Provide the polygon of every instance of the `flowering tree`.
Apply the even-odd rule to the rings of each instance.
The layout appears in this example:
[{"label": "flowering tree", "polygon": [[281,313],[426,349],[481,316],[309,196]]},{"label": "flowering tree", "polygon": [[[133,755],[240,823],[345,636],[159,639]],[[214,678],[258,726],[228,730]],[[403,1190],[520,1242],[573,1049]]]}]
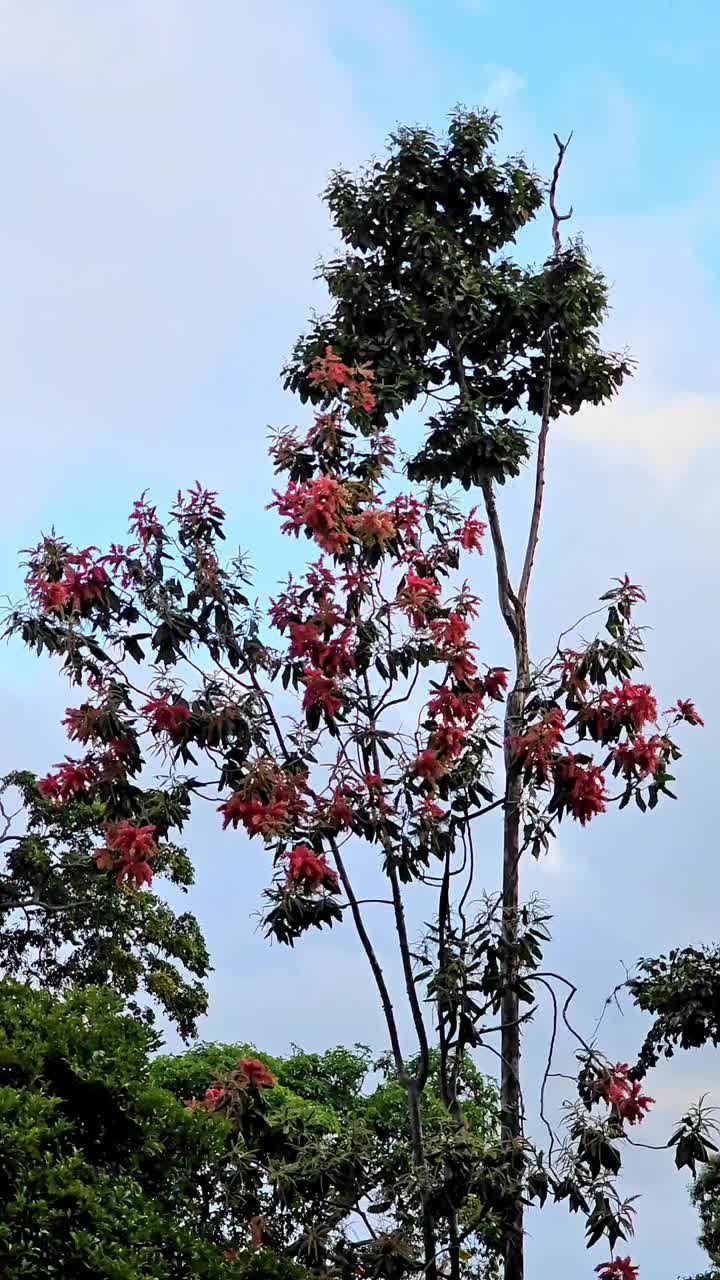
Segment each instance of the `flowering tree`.
[{"label": "flowering tree", "polygon": [[[650,1062],[611,1064],[569,1021],[573,982],[542,967],[548,917],[538,904],[521,900],[522,859],[543,854],[561,821],[593,822],[613,804],[650,809],[671,794],[678,728],[702,723],[693,703],[683,697],[664,713],[639,673],[644,646],[634,615],[645,596],[625,575],[603,595],[604,630],[589,638],[572,626],[546,658],[530,658],[527,605],[540,529],[547,443],[553,419],[613,394],[629,369],[626,361],[600,351],[597,336],[607,294],[579,245],[561,248],[555,193],[563,144],[550,190],[555,252],[539,273],[522,270],[498,253],[542,204],[543,185],[521,162],[497,165],[488,150],[497,132],[493,118],[460,114],[443,146],[422,130],[399,133],[388,161],[357,182],[338,174],[328,199],[351,252],[325,272],[336,309],[297,348],[287,379],[317,411],[305,431],[277,433],[270,448],[280,483],[271,500],[286,533],[311,544],[309,567],[283,585],[266,612],[250,602],[246,564],[220,559],[224,515],[215,496],[198,486],[181,495],[166,522],[144,496],[132,510],[131,544],[75,551],[59,537],[45,538],[27,557],[27,598],[7,623],[32,648],[58,655],[84,700],[66,713],[67,733],[84,749],[37,784],[53,806],[99,795],[108,813],[103,844],[93,856],[97,872],[132,894],[151,882],[160,834],[141,785],[149,755],[158,755],[167,773],[149,790],[172,797],[179,826],[192,800],[218,802],[224,829],[242,830],[270,854],[264,916],[266,934],[293,946],[309,928],[336,927],[350,918],[384,1013],[393,1070],[405,1099],[411,1163],[407,1184],[421,1241],[402,1223],[390,1234],[374,1229],[356,1263],[361,1275],[426,1273],[429,1280],[478,1273],[488,1232],[502,1243],[505,1280],[523,1276],[523,1208],[551,1197],[586,1216],[589,1245],[606,1238],[611,1250],[632,1231],[631,1207],[614,1188],[624,1142],[652,1103],[640,1084]],[[559,1139],[539,1100],[550,1143],[543,1151],[525,1131],[520,1034],[543,998],[551,1011],[547,1079],[561,1028],[579,1047],[578,1094]],[[461,1080],[469,1051],[491,1048],[501,1060],[501,1127],[498,1151],[479,1157],[467,1124]],[[521,413],[540,418],[527,544],[518,578],[511,574],[496,496],[497,485],[517,475],[531,448]],[[513,646],[512,669],[478,648],[479,601],[464,575],[489,543],[501,612]],[[439,403],[405,483],[387,420],[421,395]],[[477,823],[498,834],[500,893],[481,895],[476,848]],[[688,1114],[672,1139],[681,1165],[708,1155],[706,1123],[702,1110]],[[395,937],[401,992],[385,973],[373,941],[375,911],[386,912]],[[406,913],[409,887],[426,888],[426,936],[412,937]],[[429,1138],[423,1101],[436,1062],[442,1121]],[[463,509],[443,491],[452,480],[479,489],[484,511]],[[614,1257],[597,1268],[604,1280],[635,1280],[630,1258]],[[355,886],[372,864],[380,887],[363,897]],[[397,1000],[405,1004],[414,1039],[404,1044]]]}]

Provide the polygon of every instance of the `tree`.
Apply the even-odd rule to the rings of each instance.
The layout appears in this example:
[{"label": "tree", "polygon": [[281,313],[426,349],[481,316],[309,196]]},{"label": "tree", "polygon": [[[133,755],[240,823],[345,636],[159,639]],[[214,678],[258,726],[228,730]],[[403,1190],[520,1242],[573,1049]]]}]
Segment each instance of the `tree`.
[{"label": "tree", "polygon": [[[399,1245],[417,1231],[408,1194],[409,1157],[404,1092],[391,1071],[376,1063],[374,1084],[365,1087],[372,1060],[367,1050],[336,1049],[317,1056],[296,1051],[287,1059],[270,1058],[245,1045],[198,1045],[185,1054],[157,1058],[158,1036],[122,1011],[118,996],[92,987],[57,998],[7,980],[0,984],[0,1135],[3,1151],[0,1256],[3,1276],[109,1277],[113,1280],[261,1280],[307,1280],[310,1266],[331,1265],[342,1275],[354,1275],[357,1256],[368,1256],[388,1276],[405,1274],[408,1263]],[[495,1092],[467,1061],[463,1089],[478,1168],[497,1147]],[[428,1133],[437,1133],[444,1121],[435,1076],[425,1098]],[[493,1253],[494,1242],[483,1239],[483,1216],[477,1212],[471,1254],[480,1263]]]},{"label": "tree", "polygon": [[717,1280],[720,1275],[720,1158],[714,1157],[703,1169],[692,1187],[692,1201],[698,1208],[701,1225],[699,1244],[707,1252],[713,1267],[701,1276],[694,1277],[694,1280]]},{"label": "tree", "polygon": [[[652,810],[672,789],[676,728],[701,721],[688,698],[661,714],[651,687],[638,678],[644,647],[635,615],[644,593],[625,575],[603,595],[604,631],[585,638],[579,626],[562,631],[555,653],[531,660],[527,607],[541,520],[547,442],[555,418],[613,395],[630,369],[627,360],[601,352],[598,336],[607,290],[579,244],[561,247],[555,194],[563,145],[550,189],[554,253],[537,273],[517,266],[501,253],[543,202],[543,186],[522,162],[494,162],[495,118],[460,112],[443,144],[423,130],[403,130],[392,140],[390,156],[357,181],[336,175],[328,200],[350,252],[325,270],[335,309],[297,347],[286,379],[317,411],[307,433],[279,432],[270,449],[284,483],[272,500],[289,535],[306,536],[323,554],[272,600],[267,618],[249,602],[245,562],[220,560],[224,515],[216,497],[199,487],[181,495],[166,522],[144,496],[133,509],[131,545],[75,550],[58,537],[45,538],[27,558],[27,601],[10,612],[7,628],[39,652],[55,653],[87,699],[67,713],[68,731],[87,749],[60,790],[57,771],[39,784],[58,807],[104,790],[110,750],[105,717],[114,713],[113,738],[130,744],[119,764],[113,755],[113,804],[96,870],[137,888],[149,882],[160,851],[139,782],[148,748],[163,751],[180,826],[191,800],[220,800],[223,825],[262,840],[274,860],[264,917],[266,933],[291,946],[308,930],[353,921],[384,1011],[394,1074],[406,1098],[414,1206],[423,1248],[404,1223],[401,1243],[409,1268],[456,1280],[466,1268],[475,1192],[458,1165],[484,1180],[481,1209],[504,1249],[505,1280],[523,1276],[523,1208],[551,1197],[586,1215],[589,1246],[607,1238],[611,1249],[632,1230],[632,1206],[614,1189],[623,1143],[652,1103],[641,1091],[642,1065],[612,1064],[569,1021],[574,983],[542,967],[549,918],[537,903],[520,900],[522,858],[541,855],[563,819],[588,824],[614,803]],[[559,1143],[540,1096],[539,1112],[550,1133],[546,1152],[528,1139],[523,1120],[521,1033],[543,999],[550,1009],[547,1078],[561,1029],[579,1045],[578,1095]],[[488,1047],[501,1063],[501,1156],[474,1166],[461,1083],[468,1051]],[[512,672],[479,657],[473,629],[480,604],[461,575],[461,559],[481,553],[488,524],[500,610],[514,650]],[[496,487],[517,475],[531,451],[532,416],[540,418],[528,534],[520,573],[510,574]],[[424,444],[409,465],[410,491],[395,463],[388,419],[420,397],[437,402]],[[394,992],[373,944],[369,913],[379,908],[390,916],[414,1043],[402,1044]],[[502,818],[498,865],[503,892],[478,899],[474,832],[481,817],[491,833]],[[672,1139],[680,1164],[707,1150],[705,1116],[686,1116]],[[355,861],[363,845],[377,853],[378,891],[362,902],[355,889]],[[427,936],[413,940],[406,917],[408,885],[426,887]],[[423,1112],[436,1054],[444,1124],[436,1144]],[[486,521],[443,493],[452,480],[480,490]],[[629,1258],[600,1264],[604,1280],[635,1275]]]},{"label": "tree", "polygon": [[[91,856],[102,839],[108,816],[114,812],[110,781],[104,794],[97,787],[91,799],[71,798],[59,805],[30,773],[14,773],[0,780],[0,812],[3,824],[0,840],[0,967],[5,975],[26,980],[54,992],[90,985],[108,985],[123,996],[130,1010],[152,1022],[154,1006],[159,1006],[185,1038],[194,1034],[197,1018],[207,1010],[207,996],[202,982],[209,970],[209,958],[197,921],[189,912],[178,915],[155,893],[118,892],[110,878],[98,876]],[[155,870],[184,892],[193,881],[193,865],[184,850],[164,842],[155,863]],[[149,792],[141,798],[146,818],[153,818],[159,831],[173,820],[172,796]],[[72,769],[65,761],[55,776],[72,788]]]},{"label": "tree", "polygon": [[[376,1061],[364,1046],[310,1055],[296,1049],[286,1059],[260,1054],[249,1045],[199,1045],[185,1054],[155,1060],[152,1077],[177,1097],[198,1099],[192,1104],[239,1126],[238,1175],[228,1192],[234,1215],[255,1243],[316,1270],[349,1278],[359,1273],[397,1277],[421,1272],[422,1231],[418,1220],[406,1093],[389,1056]],[[466,1056],[459,1085],[466,1125],[462,1144],[455,1143],[452,1177],[466,1185],[465,1252],[467,1275],[495,1276],[500,1243],[491,1204],[502,1195],[502,1156],[497,1127],[497,1091]],[[422,1100],[422,1118],[430,1161],[446,1163],[448,1117],[441,1097],[440,1060],[435,1054]],[[247,1072],[262,1085],[263,1112],[250,1115],[247,1108]]]},{"label": "tree", "polygon": [[223,1257],[223,1238],[208,1219],[196,1188],[201,1176],[222,1180],[230,1142],[228,1127],[191,1112],[151,1081],[148,1058],[158,1045],[157,1036],[137,1018],[121,1015],[121,999],[105,989],[74,990],[60,999],[6,979],[0,985],[0,1140],[4,1157],[0,1171],[0,1271],[9,1280],[31,1277],[102,1277],[111,1280],[222,1280],[235,1274]]}]

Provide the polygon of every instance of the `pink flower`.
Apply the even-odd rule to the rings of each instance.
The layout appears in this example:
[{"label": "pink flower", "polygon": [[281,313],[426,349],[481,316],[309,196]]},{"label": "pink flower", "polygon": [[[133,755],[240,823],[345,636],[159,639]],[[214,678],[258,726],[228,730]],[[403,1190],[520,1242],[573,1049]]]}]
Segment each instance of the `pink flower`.
[{"label": "pink flower", "polygon": [[679,718],[694,726],[704,726],[704,721],[696,709],[693,702],[688,699],[679,699],[674,709]]},{"label": "pink flower", "polygon": [[238,1068],[244,1072],[248,1079],[249,1084],[253,1087],[258,1088],[273,1088],[276,1084],[276,1079],[270,1070],[259,1059],[253,1058],[242,1058],[238,1064]]},{"label": "pink flower", "polygon": [[338,887],[337,875],[327,864],[323,856],[315,854],[309,846],[302,844],[292,849],[287,855],[288,863],[287,879],[290,884],[299,886],[309,893],[315,893],[320,886],[331,892],[336,892]]},{"label": "pink flower", "polygon": [[463,549],[469,551],[476,550],[482,554],[482,538],[486,531],[486,525],[474,517],[478,507],[473,507],[457,535],[457,540]]},{"label": "pink flower", "polygon": [[603,1263],[595,1268],[600,1280],[637,1280],[639,1268],[633,1265],[629,1257],[619,1258],[612,1261]]}]

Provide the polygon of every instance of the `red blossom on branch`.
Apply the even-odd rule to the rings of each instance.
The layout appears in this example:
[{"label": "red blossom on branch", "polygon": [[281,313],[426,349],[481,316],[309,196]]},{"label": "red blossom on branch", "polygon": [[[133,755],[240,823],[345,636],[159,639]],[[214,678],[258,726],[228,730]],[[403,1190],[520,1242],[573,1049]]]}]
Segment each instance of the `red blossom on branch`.
[{"label": "red blossom on branch", "polygon": [[155,732],[165,732],[174,740],[181,738],[184,730],[191,718],[190,708],[179,702],[171,702],[168,695],[162,695],[147,702],[142,708],[142,714],[149,718],[151,729]]},{"label": "red blossom on branch", "polygon": [[300,887],[308,893],[314,893],[321,887],[336,893],[338,886],[337,875],[327,864],[323,856],[315,854],[309,846],[301,843],[286,854],[288,860],[287,879],[289,884]]},{"label": "red blossom on branch", "polygon": [[625,1121],[632,1126],[641,1122],[655,1099],[641,1094],[640,1082],[629,1079],[629,1065],[625,1063],[618,1063],[607,1072],[595,1085],[597,1096],[614,1109],[620,1121]]},{"label": "red blossom on branch", "polygon": [[247,1076],[249,1084],[255,1088],[273,1088],[277,1082],[275,1077],[265,1064],[258,1059],[246,1057],[239,1060],[237,1068]]},{"label": "red blossom on branch", "polygon": [[682,720],[694,726],[704,726],[704,721],[698,712],[692,700],[686,699],[679,699],[671,711],[675,713],[678,719]]},{"label": "red blossom on branch", "polygon": [[629,1256],[602,1263],[594,1269],[601,1280],[638,1280],[639,1268],[633,1265]]},{"label": "red blossom on branch", "polygon": [[486,531],[486,524],[474,517],[478,507],[473,507],[455,537],[461,547],[465,550],[470,551],[475,550],[482,554],[482,539]]},{"label": "red blossom on branch", "polygon": [[565,809],[584,826],[593,818],[606,810],[607,800],[602,766],[578,761],[571,753],[553,761],[553,774],[555,785],[555,802],[558,809]]},{"label": "red blossom on branch", "polygon": [[336,683],[319,669],[308,667],[303,673],[303,679],[305,686],[305,692],[303,698],[303,709],[307,711],[319,707],[328,717],[333,718],[342,705],[342,701]]},{"label": "red blossom on branch", "polygon": [[128,820],[108,826],[106,833],[106,847],[96,851],[95,862],[99,869],[116,871],[116,879],[119,884],[125,882],[138,888],[143,884],[151,885],[152,873],[150,862],[159,852],[155,839],[156,826],[148,825],[137,827]]},{"label": "red blossom on branch", "polygon": [[641,734],[633,739],[617,747],[613,752],[613,758],[619,770],[626,778],[641,780],[655,773],[667,749],[667,740],[656,735],[649,739],[645,739]]}]

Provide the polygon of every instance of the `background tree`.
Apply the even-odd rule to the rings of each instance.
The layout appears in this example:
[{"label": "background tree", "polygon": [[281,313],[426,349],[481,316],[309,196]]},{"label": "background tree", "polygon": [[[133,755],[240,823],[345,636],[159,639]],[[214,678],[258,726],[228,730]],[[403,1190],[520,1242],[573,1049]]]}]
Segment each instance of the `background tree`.
[{"label": "background tree", "polygon": [[694,1183],[691,1194],[693,1202],[698,1208],[701,1226],[699,1244],[708,1254],[712,1264],[711,1268],[700,1276],[695,1277],[694,1280],[717,1280],[720,1275],[720,1159],[714,1157],[703,1169]]},{"label": "background tree", "polygon": [[[553,654],[531,661],[526,607],[540,527],[547,439],[552,419],[612,394],[628,371],[627,361],[601,352],[597,333],[606,305],[606,288],[578,245],[562,250],[552,181],[554,253],[539,273],[520,268],[500,253],[543,202],[543,184],[520,162],[497,165],[489,150],[498,132],[493,117],[460,113],[442,144],[424,131],[400,131],[388,157],[357,183],[340,174],[329,188],[330,205],[352,253],[326,270],[336,310],[300,344],[287,378],[318,410],[308,431],[278,433],[271,452],[284,484],[273,497],[286,533],[311,539],[323,554],[273,599],[267,616],[249,601],[245,563],[220,560],[224,516],[215,496],[198,487],[179,497],[167,522],[144,497],[133,508],[131,545],[74,550],[60,538],[45,538],[27,558],[27,601],[9,614],[8,629],[38,651],[57,654],[86,699],[66,715],[69,734],[86,752],[37,784],[58,808],[99,795],[110,805],[96,872],[139,889],[151,880],[169,817],[156,785],[141,787],[149,753],[161,752],[169,774],[162,793],[180,826],[192,799],[220,800],[224,824],[260,838],[273,857],[264,918],[267,933],[292,946],[307,929],[353,921],[382,1005],[395,1077],[405,1095],[411,1157],[412,1222],[402,1219],[398,1252],[431,1280],[465,1270],[476,1202],[503,1243],[505,1280],[523,1275],[523,1205],[551,1197],[586,1215],[589,1245],[605,1237],[611,1248],[632,1229],[631,1207],[615,1190],[623,1143],[649,1107],[636,1068],[612,1063],[570,1023],[573,982],[542,967],[549,917],[537,904],[520,902],[521,859],[541,853],[566,817],[585,825],[614,803],[653,809],[672,781],[676,727],[700,720],[687,698],[664,714],[638,673],[644,646],[634,615],[644,593],[625,576],[603,596],[604,631],[588,638],[578,627],[564,631]],[[543,1152],[526,1132],[520,1066],[521,1030],[543,1002],[549,1010],[548,1076],[561,1030],[580,1048],[578,1093],[560,1140],[539,1100],[550,1143]],[[486,524],[441,492],[452,479],[481,489],[493,551],[499,603],[515,652],[511,676],[489,655],[481,664],[473,629],[480,603],[461,577],[461,558],[482,551]],[[501,1155],[481,1161],[469,1134],[462,1084],[467,1053],[485,1047],[501,1060]],[[539,416],[535,481],[523,567],[512,578],[496,501],[496,485],[516,475],[530,451],[532,415]],[[436,398],[426,442],[409,466],[413,489],[404,489],[387,418],[420,396]],[[477,819],[495,812],[503,819],[498,862],[503,892],[481,897],[474,844]],[[368,911],[387,912],[397,945],[400,991],[393,991],[373,944]],[[671,1138],[681,1165],[707,1154],[705,1115],[692,1113]],[[427,890],[425,938],[411,939],[406,912],[409,885]],[[436,1133],[429,1127],[425,1099],[436,1061],[444,1123]],[[375,851],[378,889],[362,901],[354,885],[358,858],[366,869]],[[601,1263],[603,1280],[635,1274],[629,1258]],[[414,1040],[402,1044],[397,999],[404,1003]],[[362,1274],[378,1274],[372,1253],[363,1259]],[[477,1197],[466,1170],[485,1180]]]},{"label": "background tree", "polygon": [[[418,1230],[407,1182],[412,1173],[404,1092],[386,1064],[377,1064],[368,1082],[372,1061],[368,1050],[332,1050],[320,1056],[294,1051],[288,1059],[271,1058],[243,1045],[200,1045],[185,1054],[157,1059],[158,1038],[148,1027],[122,1013],[119,997],[90,987],[58,998],[5,979],[0,985],[0,1141],[2,1145],[0,1255],[3,1276],[107,1277],[116,1280],[241,1280],[300,1280],[324,1266],[346,1276],[356,1275],[358,1257],[380,1274],[401,1275],[417,1268],[402,1247]],[[471,1179],[497,1149],[495,1091],[467,1061],[463,1084],[468,1120],[468,1144],[474,1144]],[[469,1266],[479,1276],[494,1253],[490,1218],[476,1209],[468,1242]],[[445,1118],[434,1077],[424,1101],[429,1135],[438,1135]]]},{"label": "background tree", "polygon": [[[91,985],[108,985],[124,998],[127,1008],[152,1022],[154,1008],[160,1008],[185,1038],[194,1034],[198,1017],[206,1011],[207,997],[203,981],[209,970],[209,957],[196,919],[189,913],[176,914],[158,894],[119,890],[109,877],[98,876],[92,855],[102,840],[109,815],[114,812],[112,794],[97,787],[90,799],[78,792],[73,799],[74,767],[66,761],[42,788],[31,773],[14,773],[0,780],[0,813],[3,819],[0,840],[0,969],[2,974],[31,982],[54,992]],[[156,872],[185,893],[193,881],[193,865],[185,852],[174,844],[162,842],[155,863]],[[170,797],[158,792],[143,795],[144,815],[153,818],[159,832],[177,817]],[[70,788],[65,802],[58,804],[54,788]]]}]

